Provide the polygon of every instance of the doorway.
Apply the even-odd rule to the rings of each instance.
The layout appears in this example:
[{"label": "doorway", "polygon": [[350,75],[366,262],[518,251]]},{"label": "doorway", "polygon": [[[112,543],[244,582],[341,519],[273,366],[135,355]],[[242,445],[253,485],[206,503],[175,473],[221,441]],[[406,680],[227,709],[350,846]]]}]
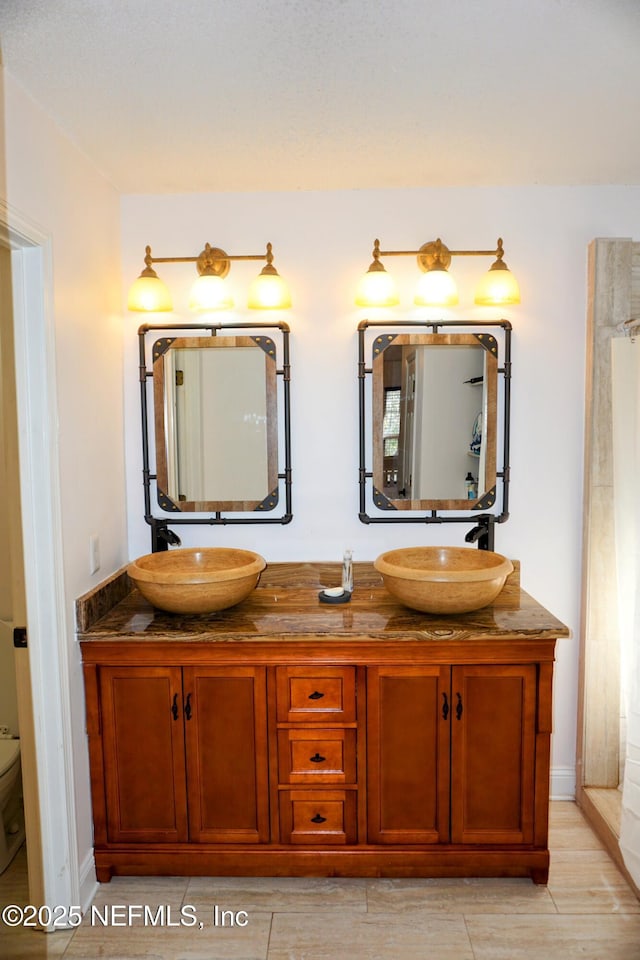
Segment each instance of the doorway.
[{"label": "doorway", "polygon": [[621,643],[618,565],[616,539],[616,500],[614,494],[614,441],[612,360],[614,341],[622,339],[630,330],[631,318],[640,316],[640,243],[622,239],[597,239],[589,246],[589,305],[587,331],[587,364],[583,573],[583,611],[581,639],[580,705],[578,731],[576,799],[621,869],[626,870],[618,844],[620,838],[622,797],[620,787],[624,767],[625,715],[621,693]]},{"label": "doorway", "polygon": [[[50,239],[4,204],[0,204],[0,244],[7,273],[5,299],[10,294],[14,361],[19,481],[16,468],[14,480],[19,490],[14,494],[22,516],[12,547],[13,567],[24,574],[24,614],[28,633],[28,649],[17,653],[18,718],[21,742],[30,896],[32,904],[80,904],[80,889],[77,860],[73,766],[71,759],[71,714],[68,681],[69,673],[63,575],[59,481],[56,441],[56,399],[54,358],[53,313],[50,305],[52,286],[49,269]],[[17,561],[21,540],[23,562]]]},{"label": "doorway", "polygon": [[[18,436],[16,406],[11,269],[11,250],[0,243],[0,491],[0,542],[4,545],[0,557],[0,738],[3,742],[3,766],[19,750],[21,726],[19,714],[26,698],[19,697],[18,690],[28,673],[22,650],[14,652],[15,630],[26,624],[26,607],[22,545],[18,456]],[[19,851],[25,837],[25,824],[21,801],[21,770],[15,769],[26,761],[28,768],[34,752],[26,739],[24,754],[6,773],[0,827],[0,872],[5,871]],[[15,782],[10,787],[6,781],[15,776]]]}]

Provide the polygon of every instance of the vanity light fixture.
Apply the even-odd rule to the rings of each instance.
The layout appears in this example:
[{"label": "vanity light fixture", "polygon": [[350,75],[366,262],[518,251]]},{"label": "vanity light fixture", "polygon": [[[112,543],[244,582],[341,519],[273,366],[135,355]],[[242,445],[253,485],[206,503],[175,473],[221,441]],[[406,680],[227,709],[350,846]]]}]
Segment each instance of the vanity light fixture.
[{"label": "vanity light fixture", "polygon": [[233,302],[224,279],[230,271],[231,261],[266,261],[265,266],[249,287],[248,306],[253,309],[285,309],[291,307],[291,297],[287,286],[273,265],[272,243],[267,243],[265,254],[247,255],[229,255],[223,250],[206,243],[204,248],[198,256],[188,257],[153,257],[150,245],[145,248],[145,267],[130,289],[128,297],[128,309],[132,311],[151,312],[164,312],[173,310],[170,292],[152,266],[157,263],[195,263],[199,274],[190,293],[189,308],[196,311],[224,310],[233,307]]},{"label": "vanity light fixture", "polygon": [[520,303],[520,294],[518,284],[505,262],[502,238],[498,238],[496,248],[492,250],[451,250],[439,239],[424,244],[417,250],[395,251],[382,251],[378,239],[374,240],[373,261],[359,283],[356,295],[356,305],[369,307],[392,306],[399,304],[399,297],[393,280],[381,262],[381,257],[414,255],[423,274],[418,283],[414,301],[417,305],[432,306],[451,306],[458,303],[458,295],[455,281],[448,269],[453,256],[494,256],[495,260],[479,284],[475,296],[475,304],[497,306]]}]

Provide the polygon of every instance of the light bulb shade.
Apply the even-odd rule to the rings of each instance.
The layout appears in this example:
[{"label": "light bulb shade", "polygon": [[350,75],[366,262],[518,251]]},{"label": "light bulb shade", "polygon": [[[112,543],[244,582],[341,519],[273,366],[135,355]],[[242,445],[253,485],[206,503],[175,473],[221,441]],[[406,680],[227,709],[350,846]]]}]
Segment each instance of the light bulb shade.
[{"label": "light bulb shade", "polygon": [[415,304],[423,306],[452,306],[458,303],[458,294],[455,280],[447,270],[441,267],[435,267],[424,273],[418,283],[414,300]]},{"label": "light bulb shade", "polygon": [[385,307],[398,305],[400,301],[396,285],[392,276],[379,263],[374,263],[370,269],[362,276],[357,288],[355,301],[356,305],[366,307]]},{"label": "light bulb shade", "polygon": [[128,296],[128,310],[139,312],[165,312],[173,310],[171,296],[167,287],[154,271],[148,271],[146,275],[142,274],[131,286]]},{"label": "light bulb shade", "polygon": [[269,268],[269,264],[251,283],[248,294],[248,307],[252,309],[286,309],[291,307],[291,296],[287,285],[273,267]]},{"label": "light bulb shade", "polygon": [[502,260],[496,260],[481,280],[476,290],[475,303],[481,305],[497,306],[520,303],[520,293],[518,284],[514,276]]},{"label": "light bulb shade", "polygon": [[233,300],[229,293],[225,280],[219,275],[204,273],[198,277],[191,289],[189,301],[189,308],[195,311],[208,311],[228,309],[232,308],[234,304]]}]

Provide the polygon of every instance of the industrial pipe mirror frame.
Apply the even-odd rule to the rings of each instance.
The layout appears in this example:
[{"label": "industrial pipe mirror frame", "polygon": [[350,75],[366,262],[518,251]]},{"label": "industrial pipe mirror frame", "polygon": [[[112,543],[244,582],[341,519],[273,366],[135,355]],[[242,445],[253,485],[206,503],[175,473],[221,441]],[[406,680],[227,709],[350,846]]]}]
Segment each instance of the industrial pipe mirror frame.
[{"label": "industrial pipe mirror frame", "polygon": [[[292,518],[290,383],[291,373],[288,324],[279,321],[254,324],[245,323],[225,324],[220,323],[143,325],[138,328],[144,503],[145,522],[151,527],[151,552],[167,549],[169,544],[178,544],[181,540],[168,525],[288,524]],[[225,347],[237,345],[241,349],[251,346],[264,356],[266,389],[269,396],[264,414],[266,419],[273,418],[276,411],[276,423],[266,423],[269,488],[260,502],[240,502],[226,498],[218,500],[208,495],[187,503],[167,486],[171,471],[167,469],[167,449],[162,446],[169,443],[165,391],[168,375],[173,381],[176,371],[168,374],[164,359],[172,353],[172,346],[188,351],[190,345],[198,349],[214,346],[209,338],[216,338],[221,330],[226,334],[214,344],[221,347],[210,354],[222,357],[226,354]],[[155,512],[152,504],[154,491],[160,515]],[[281,505],[284,512],[274,516],[273,510]]]},{"label": "industrial pipe mirror frame", "polygon": [[[480,549],[494,549],[494,524],[505,522],[509,517],[510,446],[511,322],[504,320],[479,322],[467,321],[370,321],[365,319],[358,324],[359,444],[359,518],[362,523],[465,523],[474,525],[465,538],[470,542],[477,542]],[[385,351],[395,344],[432,345],[434,349],[447,346],[456,351],[464,344],[476,344],[480,355],[485,354],[484,370],[494,378],[488,389],[489,408],[493,410],[495,425],[489,443],[491,462],[481,474],[489,484],[464,498],[459,489],[445,494],[412,496],[403,501],[404,490],[395,496],[387,496],[383,488],[386,463],[383,452],[384,384],[379,383]],[[481,377],[474,377],[466,382],[482,385]],[[406,403],[406,386],[401,393],[400,404]],[[437,418],[438,408],[430,407],[429,414]],[[367,366],[367,350],[371,350],[371,366]],[[483,397],[487,396],[487,385],[483,385]],[[374,370],[379,379],[374,385]],[[381,436],[375,436],[376,425]],[[368,504],[374,513],[367,512]]]}]

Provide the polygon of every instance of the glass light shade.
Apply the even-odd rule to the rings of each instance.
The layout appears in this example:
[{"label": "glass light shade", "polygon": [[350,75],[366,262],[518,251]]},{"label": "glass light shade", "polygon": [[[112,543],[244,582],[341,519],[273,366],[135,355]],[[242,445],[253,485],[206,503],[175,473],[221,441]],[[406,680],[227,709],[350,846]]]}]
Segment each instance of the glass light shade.
[{"label": "glass light shade", "polygon": [[458,303],[458,294],[455,280],[447,270],[441,267],[435,267],[424,273],[418,283],[414,300],[415,304],[425,306],[451,306]]},{"label": "glass light shade", "polygon": [[266,272],[266,268],[252,281],[248,294],[248,307],[252,309],[285,309],[291,307],[291,296],[287,285],[273,267],[273,272]]},{"label": "glass light shade", "polygon": [[502,261],[496,261],[481,280],[476,290],[475,303],[481,305],[497,306],[520,303],[520,293],[518,284],[514,276]]},{"label": "glass light shade", "polygon": [[360,280],[357,288],[355,302],[357,306],[372,307],[384,307],[397,305],[400,301],[394,278],[381,266],[374,270],[370,268]]},{"label": "glass light shade", "polygon": [[141,275],[131,286],[128,296],[128,310],[139,312],[166,312],[172,310],[171,296],[167,287],[157,275]]},{"label": "glass light shade", "polygon": [[196,311],[204,311],[230,309],[235,304],[229,293],[224,279],[218,275],[204,273],[198,277],[191,289],[189,301],[189,308]]}]

